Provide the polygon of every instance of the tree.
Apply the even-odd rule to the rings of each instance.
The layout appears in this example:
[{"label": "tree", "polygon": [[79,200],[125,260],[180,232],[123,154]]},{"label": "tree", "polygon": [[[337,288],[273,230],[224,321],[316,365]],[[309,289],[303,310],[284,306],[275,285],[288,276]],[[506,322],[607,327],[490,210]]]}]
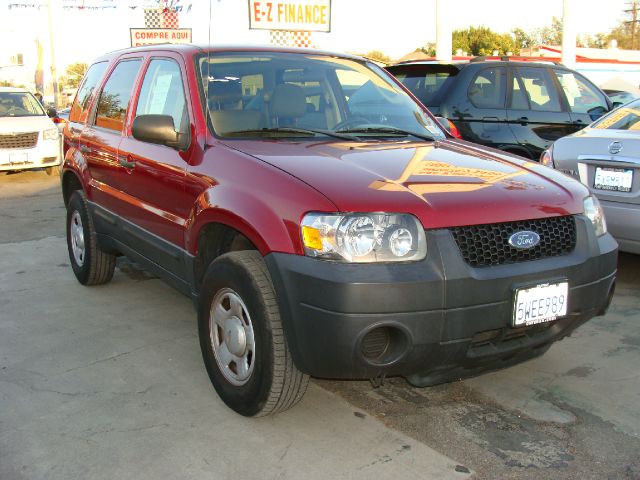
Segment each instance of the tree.
[{"label": "tree", "polygon": [[375,61],[383,63],[388,64],[392,63],[392,59],[381,51],[377,50],[373,50],[363,55],[364,57],[369,59]]},{"label": "tree", "polygon": [[633,1],[630,6],[631,8],[624,11],[626,18],[610,31],[606,38],[608,42],[615,40],[619,48],[628,49],[634,49],[638,48],[638,7],[637,2]]},{"label": "tree", "polygon": [[606,48],[608,44],[607,34],[603,33],[596,33],[598,34],[590,35],[586,34],[578,37],[577,45],[580,47],[593,48]]},{"label": "tree", "polygon": [[553,45],[561,45],[563,28],[562,21],[560,18],[553,16],[551,25],[538,29],[533,30],[531,33],[532,38],[536,44]]},{"label": "tree", "polygon": [[511,32],[512,36],[513,35],[516,47],[520,49],[523,48],[530,48],[534,46],[535,42],[532,34],[527,32],[520,28],[514,28]]},{"label": "tree", "polygon": [[62,79],[61,83],[67,87],[76,88],[78,87],[88,68],[88,64],[79,62],[70,65],[66,68],[66,72]]},{"label": "tree", "polygon": [[430,42],[429,42],[424,45],[416,50],[416,51],[420,51],[424,53],[429,56],[434,57],[436,56],[436,43]]},{"label": "tree", "polygon": [[452,39],[453,53],[459,49],[475,56],[480,55],[492,55],[495,50],[500,55],[504,55],[509,53],[518,54],[520,49],[510,34],[499,34],[484,26],[478,27],[470,27],[465,30],[454,30],[452,34]]}]

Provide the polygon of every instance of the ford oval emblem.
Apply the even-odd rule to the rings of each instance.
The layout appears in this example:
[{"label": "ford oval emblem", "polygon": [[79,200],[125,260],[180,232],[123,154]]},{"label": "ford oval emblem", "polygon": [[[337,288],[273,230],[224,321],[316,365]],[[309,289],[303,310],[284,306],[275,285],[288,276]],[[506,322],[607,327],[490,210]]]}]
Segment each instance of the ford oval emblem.
[{"label": "ford oval emblem", "polygon": [[613,141],[608,147],[610,154],[614,155],[619,153],[622,149],[623,148],[621,142],[617,141]]},{"label": "ford oval emblem", "polygon": [[540,243],[540,236],[536,232],[530,231],[519,231],[514,233],[509,237],[508,242],[511,246],[515,248],[520,250],[529,249],[534,247]]}]

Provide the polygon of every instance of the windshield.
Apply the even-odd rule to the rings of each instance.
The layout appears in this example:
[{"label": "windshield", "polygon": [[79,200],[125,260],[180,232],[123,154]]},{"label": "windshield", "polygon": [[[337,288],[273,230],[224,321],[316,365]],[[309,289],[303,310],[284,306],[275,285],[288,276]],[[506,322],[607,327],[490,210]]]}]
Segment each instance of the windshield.
[{"label": "windshield", "polygon": [[45,113],[41,105],[32,94],[25,92],[0,92],[0,117],[17,117],[40,116],[44,116]]},{"label": "windshield", "polygon": [[636,100],[624,106],[617,108],[591,125],[591,128],[598,129],[632,130],[640,130],[640,100]]},{"label": "windshield", "polygon": [[384,71],[373,64],[362,61],[313,53],[247,52],[243,53],[216,53],[199,58],[199,67],[213,128],[216,134],[223,137],[297,138],[322,136],[359,139],[376,138],[405,138],[413,135],[422,139],[442,139],[446,136],[430,117]]}]

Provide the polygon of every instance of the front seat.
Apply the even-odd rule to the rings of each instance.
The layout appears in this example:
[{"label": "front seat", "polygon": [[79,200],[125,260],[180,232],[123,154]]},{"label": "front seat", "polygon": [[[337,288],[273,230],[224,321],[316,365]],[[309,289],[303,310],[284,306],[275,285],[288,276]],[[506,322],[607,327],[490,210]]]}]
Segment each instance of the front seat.
[{"label": "front seat", "polygon": [[285,83],[276,86],[271,96],[270,103],[270,115],[274,126],[294,126],[299,118],[305,115],[307,107],[306,104],[306,97],[302,88],[296,85]]}]

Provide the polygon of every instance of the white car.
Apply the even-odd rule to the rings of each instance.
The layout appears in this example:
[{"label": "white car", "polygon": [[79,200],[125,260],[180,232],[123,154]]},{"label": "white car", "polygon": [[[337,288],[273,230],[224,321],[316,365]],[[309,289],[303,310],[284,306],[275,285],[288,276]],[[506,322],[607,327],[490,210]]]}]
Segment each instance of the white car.
[{"label": "white car", "polygon": [[59,133],[58,129],[51,119],[47,116],[43,107],[33,95],[24,89],[9,87],[0,87],[0,171],[11,171],[44,168],[49,175],[57,173],[61,160],[61,153]]}]

